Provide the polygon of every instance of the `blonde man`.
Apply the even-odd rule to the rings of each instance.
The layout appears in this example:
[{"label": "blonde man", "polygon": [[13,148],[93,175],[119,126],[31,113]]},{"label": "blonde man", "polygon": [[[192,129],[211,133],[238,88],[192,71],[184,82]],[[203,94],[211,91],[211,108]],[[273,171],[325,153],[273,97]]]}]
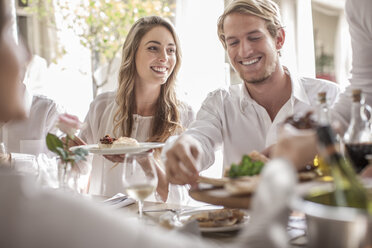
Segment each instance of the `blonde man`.
[{"label": "blonde man", "polygon": [[321,80],[296,76],[294,72],[282,65],[280,59],[280,51],[285,41],[285,31],[281,23],[279,7],[271,0],[239,0],[230,2],[218,22],[218,36],[228,55],[231,63],[242,79],[244,84],[231,86],[227,89],[219,89],[209,94],[198,113],[196,121],[189,128],[166,152],[166,161],[167,175],[171,183],[180,184],[186,184],[195,182],[199,172],[208,168],[214,161],[214,151],[222,146],[224,157],[224,167],[240,161],[243,155],[255,150],[262,150],[277,142],[277,128],[288,116],[298,112],[305,112],[313,109],[316,103],[317,92],[323,91],[327,92],[328,99],[332,105],[339,92],[338,87],[334,84]]}]

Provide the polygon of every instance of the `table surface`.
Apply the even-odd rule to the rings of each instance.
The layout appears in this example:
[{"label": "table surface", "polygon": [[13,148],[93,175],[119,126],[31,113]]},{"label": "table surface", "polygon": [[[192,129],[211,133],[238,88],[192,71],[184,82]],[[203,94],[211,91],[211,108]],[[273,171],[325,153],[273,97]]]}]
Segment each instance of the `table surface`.
[{"label": "table surface", "polygon": [[[180,209],[184,211],[196,209],[211,209],[219,207],[217,206],[206,204],[203,206],[198,207],[188,206],[182,206],[175,204],[156,202],[145,201],[143,210],[151,210],[176,209]],[[201,233],[201,237],[210,240],[214,242],[225,243],[233,243],[238,235],[240,231],[234,231],[230,232],[210,233]],[[161,226],[170,229],[170,227],[165,225],[160,222],[160,217],[168,211],[164,211],[162,212],[152,212],[144,213],[143,217],[143,221],[147,224],[157,226]],[[138,204],[136,203],[116,210],[120,213],[127,216],[134,216],[138,215]],[[300,237],[292,244],[298,243],[300,246],[293,245],[289,247],[305,247],[303,243],[305,242],[304,237]],[[101,196],[91,196],[92,200],[97,201],[102,201],[108,198]],[[297,212],[296,215],[300,215]]]}]

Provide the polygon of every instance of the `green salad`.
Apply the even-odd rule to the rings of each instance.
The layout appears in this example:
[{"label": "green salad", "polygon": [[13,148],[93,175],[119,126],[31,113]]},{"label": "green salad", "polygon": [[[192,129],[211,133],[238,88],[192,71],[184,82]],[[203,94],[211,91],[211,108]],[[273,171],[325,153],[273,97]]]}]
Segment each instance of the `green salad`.
[{"label": "green salad", "polygon": [[229,171],[228,176],[231,178],[236,178],[242,176],[252,176],[260,174],[261,171],[264,165],[264,162],[260,161],[254,161],[250,156],[246,155],[244,155],[240,163],[241,164],[232,164]]}]

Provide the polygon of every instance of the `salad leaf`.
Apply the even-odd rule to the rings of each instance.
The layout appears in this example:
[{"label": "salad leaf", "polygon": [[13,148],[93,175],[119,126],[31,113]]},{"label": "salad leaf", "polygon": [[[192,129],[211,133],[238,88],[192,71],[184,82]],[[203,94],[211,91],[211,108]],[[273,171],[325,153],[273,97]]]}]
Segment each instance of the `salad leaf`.
[{"label": "salad leaf", "polygon": [[260,161],[254,161],[250,156],[246,155],[244,155],[241,161],[238,165],[234,164],[231,165],[228,175],[231,178],[236,178],[242,176],[252,176],[260,174],[261,171],[264,165],[264,162]]}]

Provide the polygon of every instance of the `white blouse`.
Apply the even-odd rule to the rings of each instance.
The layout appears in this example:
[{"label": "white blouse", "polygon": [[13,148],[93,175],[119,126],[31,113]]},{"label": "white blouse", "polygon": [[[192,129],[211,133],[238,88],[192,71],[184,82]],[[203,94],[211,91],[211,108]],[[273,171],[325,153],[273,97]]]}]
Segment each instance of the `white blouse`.
[{"label": "white blouse", "polygon": [[[106,92],[96,97],[96,99],[91,103],[90,108],[85,120],[86,126],[81,130],[80,137],[89,144],[94,144],[98,143],[100,138],[107,134],[114,137],[119,136],[114,131],[113,121],[118,106],[115,100],[116,92]],[[92,169],[89,193],[110,196],[123,191],[123,188],[121,180],[121,167],[119,166],[114,167],[114,163],[99,155],[95,155],[92,162]],[[131,137],[136,139],[140,142],[144,142],[148,140],[151,130],[152,116],[142,116],[135,114]],[[194,113],[188,105],[185,104],[179,109],[181,125],[186,129],[194,119]],[[187,195],[183,195],[179,186],[171,185],[167,202],[176,202],[178,203],[186,201]]]}]

